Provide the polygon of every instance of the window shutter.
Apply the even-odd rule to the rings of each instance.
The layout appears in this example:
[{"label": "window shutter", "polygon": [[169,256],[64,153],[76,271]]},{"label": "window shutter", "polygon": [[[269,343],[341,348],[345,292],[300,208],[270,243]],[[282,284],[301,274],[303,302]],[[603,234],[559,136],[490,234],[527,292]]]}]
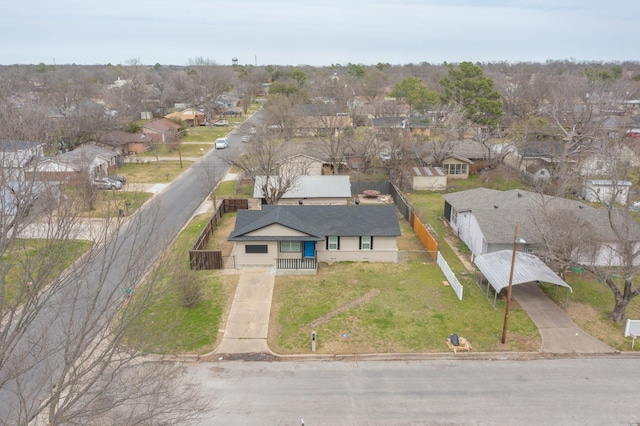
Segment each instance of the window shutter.
[{"label": "window shutter", "polygon": [[360,236],[359,239],[359,249],[362,250],[362,236]]},{"label": "window shutter", "polygon": [[338,235],[337,240],[337,250],[340,250],[340,238]]},{"label": "window shutter", "polygon": [[373,242],[374,238],[372,235],[370,238],[370,249],[373,250]]},{"label": "window shutter", "polygon": [[325,250],[328,250],[329,248],[329,238],[327,235],[325,238]]}]

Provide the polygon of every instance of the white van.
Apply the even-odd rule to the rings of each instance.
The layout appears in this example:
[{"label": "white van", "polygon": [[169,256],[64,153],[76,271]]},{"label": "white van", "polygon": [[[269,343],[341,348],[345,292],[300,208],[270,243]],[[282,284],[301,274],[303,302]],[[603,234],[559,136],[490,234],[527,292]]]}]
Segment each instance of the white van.
[{"label": "white van", "polygon": [[218,138],[215,143],[215,149],[223,149],[228,147],[228,145],[227,138]]}]

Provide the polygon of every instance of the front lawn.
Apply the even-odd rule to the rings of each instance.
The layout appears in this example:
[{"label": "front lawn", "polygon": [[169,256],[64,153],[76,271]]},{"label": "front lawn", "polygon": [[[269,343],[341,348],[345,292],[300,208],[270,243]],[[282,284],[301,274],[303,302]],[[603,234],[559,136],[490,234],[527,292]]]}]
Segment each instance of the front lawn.
[{"label": "front lawn", "polygon": [[[476,286],[465,286],[464,300],[459,301],[451,289],[443,284],[444,278],[438,266],[426,261],[401,264],[353,263],[322,264],[316,277],[277,277],[274,292],[269,334],[269,346],[278,354],[310,353],[310,331],[317,331],[317,353],[334,354],[357,353],[439,352],[447,351],[446,340],[453,332],[470,340],[474,351],[539,351],[541,342],[537,329],[524,311],[517,306],[511,310],[508,339],[505,345],[500,344],[504,313],[504,304],[500,302],[495,310]],[[355,306],[344,308],[347,304],[362,298],[366,299]]]},{"label": "front lawn", "polygon": [[[407,222],[402,219],[400,223],[402,234],[397,243],[403,258],[409,259],[404,263],[356,263],[346,262],[320,265],[317,277],[276,277],[269,333],[269,345],[275,352],[285,354],[310,352],[310,332],[317,331],[318,353],[350,353],[439,352],[448,350],[445,343],[450,334],[456,333],[466,338],[472,343],[474,351],[539,351],[541,342],[537,329],[526,313],[516,304],[512,304],[507,344],[500,344],[504,314],[505,301],[499,300],[495,310],[468,274],[458,276],[464,287],[463,301],[459,301],[451,288],[443,284],[446,279],[440,269],[428,255]],[[454,254],[450,254],[450,265],[455,272],[463,271],[464,267]],[[353,306],[348,305],[362,298],[366,300]],[[445,242],[440,250],[451,252]]]},{"label": "front lawn", "polygon": [[99,218],[116,217],[121,209],[127,215],[132,214],[142,206],[147,201],[154,195],[147,192],[138,192],[122,190],[101,190],[98,193],[92,208],[82,213],[82,217]]},{"label": "front lawn", "polygon": [[156,162],[156,161],[145,163],[128,163],[123,165],[118,169],[118,173],[127,176],[128,182],[143,183],[158,183],[169,182],[188,169],[193,162],[184,160],[183,159],[182,164],[177,160]]},{"label": "front lawn", "polygon": [[33,274],[37,275],[44,272],[33,270],[36,263],[50,269],[46,274],[49,278],[42,282],[35,283],[40,291],[46,287],[53,279],[59,275],[76,260],[91,248],[92,242],[81,240],[56,241],[39,239],[18,239],[10,251],[5,252],[2,257],[2,262],[6,267],[5,274],[2,279],[3,291],[3,309],[16,302],[16,298],[21,298],[25,296],[24,291],[20,286],[26,286],[28,281],[32,279]]},{"label": "front lawn", "polygon": [[[631,351],[631,337],[624,338],[624,324],[619,325],[607,318],[614,308],[614,297],[612,291],[603,283],[599,282],[593,274],[587,272],[583,273],[565,273],[565,281],[572,286],[573,291],[569,296],[569,304],[564,310],[578,326],[594,337],[615,348],[622,351]],[[640,319],[640,297],[636,296],[629,304],[626,311],[627,318]],[[545,292],[553,299],[564,305],[567,292],[561,290],[556,291],[555,286],[544,285]],[[640,347],[635,347],[635,351],[639,351]]]},{"label": "front lawn", "polygon": [[[181,353],[204,354],[213,350],[221,337],[220,326],[230,307],[239,276],[222,274],[222,271],[190,271],[189,266],[188,251],[210,218],[210,215],[200,215],[192,220],[186,228],[179,235],[169,251],[183,254],[181,263],[171,267],[183,269],[180,275],[204,281],[204,299],[194,307],[184,307],[180,302],[179,294],[171,283],[172,273],[161,278],[168,281],[169,289],[139,317],[127,332],[130,340],[139,340],[141,336],[149,336],[143,348],[146,352],[157,353]],[[135,292],[132,302],[136,302]]]}]

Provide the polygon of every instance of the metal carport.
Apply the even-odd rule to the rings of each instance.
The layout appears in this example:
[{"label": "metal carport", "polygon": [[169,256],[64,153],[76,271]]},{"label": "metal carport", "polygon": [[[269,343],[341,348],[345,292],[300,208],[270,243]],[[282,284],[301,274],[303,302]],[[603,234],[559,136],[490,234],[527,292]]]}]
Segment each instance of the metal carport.
[{"label": "metal carport", "polygon": [[[559,287],[565,287],[567,290],[567,301],[564,303],[568,303],[568,295],[573,289],[564,281],[560,277],[535,255],[522,252],[516,252],[513,271],[512,285],[516,285],[525,283],[538,281],[553,284]],[[489,288],[492,287],[495,291],[493,305],[495,307],[498,293],[504,288],[508,287],[513,253],[512,250],[503,250],[477,256],[474,261],[476,267],[487,280],[491,284],[487,286],[486,296],[489,301]],[[477,280],[477,284],[481,285],[481,280]]]}]

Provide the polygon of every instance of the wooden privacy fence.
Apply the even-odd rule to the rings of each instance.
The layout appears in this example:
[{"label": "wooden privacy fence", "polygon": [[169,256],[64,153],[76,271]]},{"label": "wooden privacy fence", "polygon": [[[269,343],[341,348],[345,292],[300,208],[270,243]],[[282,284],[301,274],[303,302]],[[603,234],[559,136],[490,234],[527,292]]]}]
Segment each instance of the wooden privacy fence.
[{"label": "wooden privacy fence", "polygon": [[426,227],[416,215],[412,209],[411,214],[411,220],[409,221],[419,238],[429,254],[433,259],[437,259],[438,248],[438,244],[433,236]]},{"label": "wooden privacy fence", "polygon": [[224,269],[223,252],[210,250],[202,250],[206,246],[210,238],[214,231],[217,224],[225,213],[231,212],[235,212],[241,209],[248,209],[248,199],[223,199],[209,221],[196,240],[189,252],[190,266],[192,270]]}]

